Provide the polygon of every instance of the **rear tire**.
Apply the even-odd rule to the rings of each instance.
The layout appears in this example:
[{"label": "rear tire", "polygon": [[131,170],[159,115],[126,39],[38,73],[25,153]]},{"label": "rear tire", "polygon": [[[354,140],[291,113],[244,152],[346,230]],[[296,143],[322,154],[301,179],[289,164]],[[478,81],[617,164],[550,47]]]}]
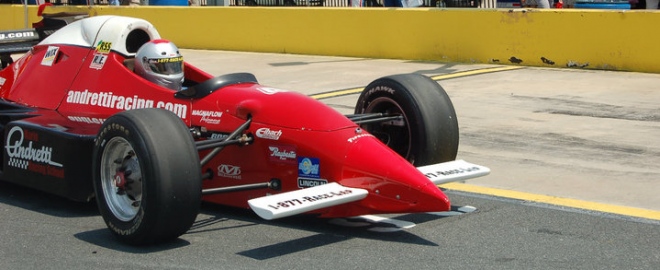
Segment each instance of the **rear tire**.
[{"label": "rear tire", "polygon": [[445,90],[436,82],[425,76],[417,74],[402,74],[384,77],[374,81],[365,88],[358,99],[355,110],[355,114],[382,113],[389,115],[403,115],[403,121],[363,124],[361,127],[377,137],[392,149],[416,166],[421,166],[454,160],[457,154],[459,141],[458,123],[453,105]]},{"label": "rear tire", "polygon": [[111,232],[123,242],[132,245],[143,245],[159,243],[177,238],[191,227],[199,211],[201,200],[201,174],[199,157],[192,137],[186,125],[173,113],[160,109],[141,109],[121,112],[107,119],[101,128],[97,138],[93,158],[93,176],[94,188],[99,209],[104,220]]}]

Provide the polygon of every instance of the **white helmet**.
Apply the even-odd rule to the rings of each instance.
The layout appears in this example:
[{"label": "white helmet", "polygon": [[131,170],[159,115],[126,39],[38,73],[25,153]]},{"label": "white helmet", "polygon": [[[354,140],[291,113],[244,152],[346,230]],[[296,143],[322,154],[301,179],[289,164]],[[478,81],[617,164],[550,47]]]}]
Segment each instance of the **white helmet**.
[{"label": "white helmet", "polygon": [[183,67],[183,58],[178,49],[172,42],[162,39],[156,39],[148,42],[141,46],[136,55],[135,72],[147,80],[157,84],[177,91],[181,90],[184,78]]}]

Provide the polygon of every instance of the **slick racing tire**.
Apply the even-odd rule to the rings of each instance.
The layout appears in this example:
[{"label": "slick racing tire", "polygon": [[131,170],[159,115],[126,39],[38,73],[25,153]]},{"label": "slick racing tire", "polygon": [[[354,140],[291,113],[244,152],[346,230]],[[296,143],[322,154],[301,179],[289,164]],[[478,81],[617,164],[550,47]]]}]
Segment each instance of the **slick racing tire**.
[{"label": "slick racing tire", "polygon": [[356,114],[382,113],[387,116],[398,115],[403,116],[403,121],[392,121],[364,124],[360,126],[375,136],[414,165],[421,166],[454,160],[457,155],[459,140],[458,124],[454,107],[448,95],[438,83],[425,76],[417,74],[402,74],[384,77],[376,80],[369,84],[362,92],[357,102],[355,109]]},{"label": "slick racing tire", "polygon": [[173,113],[160,109],[141,109],[121,112],[105,120],[97,136],[93,157],[93,177],[94,189],[100,213],[111,232],[123,242],[132,245],[144,245],[160,243],[177,238],[188,230],[196,219],[201,202],[201,178],[200,161],[191,135],[186,125]]}]

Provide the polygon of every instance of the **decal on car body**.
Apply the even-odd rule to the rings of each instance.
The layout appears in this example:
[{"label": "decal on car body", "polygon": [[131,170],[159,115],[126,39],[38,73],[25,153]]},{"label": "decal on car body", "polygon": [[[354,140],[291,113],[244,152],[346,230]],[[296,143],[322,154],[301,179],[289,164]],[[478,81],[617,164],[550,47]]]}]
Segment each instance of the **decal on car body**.
[{"label": "decal on car body", "polygon": [[9,158],[8,163],[9,166],[30,171],[62,178],[64,177],[63,165],[52,160],[53,148],[43,145],[41,147],[34,145],[39,143],[39,134],[33,131],[25,130],[19,126],[13,126],[7,133],[5,150]]},{"label": "decal on car body", "polygon": [[330,191],[330,192],[314,194],[309,196],[295,197],[288,199],[276,202],[267,206],[273,209],[276,210],[283,208],[294,207],[306,204],[329,199],[336,197],[346,196],[353,193],[353,190],[349,188],[344,188],[343,190],[337,191]]},{"label": "decal on car body", "polygon": [[298,157],[298,171],[299,177],[314,178],[320,178],[320,163],[318,158]]},{"label": "decal on car body", "polygon": [[110,52],[112,46],[112,42],[108,42],[100,40],[96,47],[96,51],[100,53],[106,53],[106,54]]},{"label": "decal on car body", "polygon": [[204,123],[211,124],[218,124],[220,123],[223,112],[217,111],[197,110],[193,110],[192,113],[193,116],[201,116],[201,117],[200,121]]},{"label": "decal on car body", "polygon": [[225,139],[229,137],[229,134],[223,133],[211,133],[210,138],[211,139]]},{"label": "decal on car body", "polygon": [[78,91],[70,90],[67,95],[66,102],[73,104],[89,105],[94,106],[122,110],[126,110],[146,108],[162,108],[173,112],[181,118],[185,119],[187,115],[188,107],[187,105],[141,98],[137,95],[129,96],[125,96],[115,95],[111,92],[91,92],[87,89],[83,91]]},{"label": "decal on car body", "polygon": [[57,54],[59,50],[59,47],[55,46],[49,46],[41,62],[41,65],[48,66],[52,66],[52,65],[56,58]]},{"label": "decal on car body", "polygon": [[99,53],[95,53],[93,57],[93,59],[89,66],[91,69],[95,69],[99,70],[103,68],[108,57],[108,54]]},{"label": "decal on car body", "polygon": [[68,116],[67,118],[71,121],[75,122],[93,124],[101,124],[106,120],[101,118],[96,118],[84,116]]},{"label": "decal on car body", "polygon": [[326,184],[329,182],[325,179],[321,179],[305,178],[301,177],[297,179],[298,187],[301,188],[306,188],[313,187]]},{"label": "decal on car body", "polygon": [[375,137],[371,134],[367,133],[363,134],[359,134],[352,137],[346,140],[350,143],[352,143],[356,141],[361,138],[366,137]]},{"label": "decal on car body", "polygon": [[261,128],[256,131],[256,136],[260,138],[274,140],[279,140],[280,136],[282,135],[282,131],[280,130],[272,130],[268,128]]},{"label": "decal on car body", "polygon": [[96,47],[95,48],[95,52],[94,54],[91,62],[89,68],[99,70],[103,68],[110,52],[113,43],[104,41],[99,41]]},{"label": "decal on car body", "polygon": [[218,166],[218,176],[223,177],[235,179],[241,180],[241,168],[238,166],[231,165],[227,164],[222,164]]},{"label": "decal on car body", "polygon": [[286,163],[295,164],[296,162],[296,150],[295,146],[289,145],[272,145],[268,147],[270,154],[270,160],[276,162],[282,162]]}]

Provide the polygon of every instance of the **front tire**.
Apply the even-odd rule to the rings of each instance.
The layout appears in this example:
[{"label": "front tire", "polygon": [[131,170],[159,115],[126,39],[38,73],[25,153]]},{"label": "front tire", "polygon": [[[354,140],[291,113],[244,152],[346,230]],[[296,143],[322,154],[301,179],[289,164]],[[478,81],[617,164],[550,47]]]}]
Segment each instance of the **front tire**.
[{"label": "front tire", "polygon": [[355,109],[355,114],[382,113],[387,116],[398,115],[403,116],[403,121],[394,121],[366,124],[361,126],[414,165],[420,166],[455,160],[457,155],[459,139],[458,123],[454,107],[449,97],[443,88],[436,82],[425,76],[417,74],[403,74],[384,77],[374,81],[365,88],[358,99]]},{"label": "front tire", "polygon": [[132,245],[143,245],[159,243],[177,238],[191,227],[199,211],[201,200],[201,174],[199,157],[187,126],[173,113],[160,109],[141,109],[121,112],[106,119],[97,136],[93,158],[93,176],[94,188],[99,209],[106,224],[113,234],[123,242]]}]

